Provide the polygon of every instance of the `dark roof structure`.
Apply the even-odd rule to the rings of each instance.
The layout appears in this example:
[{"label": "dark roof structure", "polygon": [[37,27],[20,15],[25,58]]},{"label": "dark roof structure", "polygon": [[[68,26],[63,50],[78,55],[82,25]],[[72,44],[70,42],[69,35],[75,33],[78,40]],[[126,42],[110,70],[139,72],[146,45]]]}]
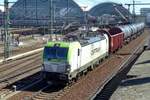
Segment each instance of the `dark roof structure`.
[{"label": "dark roof structure", "polygon": [[106,3],[101,3],[97,5],[94,7],[89,11],[90,15],[97,17],[101,17],[105,19],[107,16],[109,20],[110,19],[116,19],[114,20],[118,22],[124,20],[120,14],[119,14],[117,10],[116,12],[116,9],[120,11],[120,13],[126,17],[130,16],[131,18],[131,15],[127,9],[125,8],[120,4],[115,3],[111,2],[104,2]]},{"label": "dark roof structure", "polygon": [[[50,5],[49,0],[19,0],[11,7],[10,12],[11,23],[15,25],[29,25],[33,26],[47,25],[49,20],[50,14],[49,12],[51,11],[53,17],[53,21],[56,23],[61,24],[59,23],[63,23],[67,20],[72,21],[82,20],[81,19],[83,16],[83,12],[79,6],[72,0],[52,0],[52,10],[48,10],[51,8]],[[69,7],[66,6],[69,5]],[[68,1],[70,2],[67,2]]]}]

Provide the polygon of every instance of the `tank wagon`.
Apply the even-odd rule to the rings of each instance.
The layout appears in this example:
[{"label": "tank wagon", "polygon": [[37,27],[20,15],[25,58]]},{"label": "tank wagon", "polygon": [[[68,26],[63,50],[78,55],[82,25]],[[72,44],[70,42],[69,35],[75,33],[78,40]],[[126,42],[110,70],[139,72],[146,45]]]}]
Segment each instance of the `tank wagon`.
[{"label": "tank wagon", "polygon": [[109,39],[109,53],[113,53],[123,46],[124,42],[128,42],[134,38],[135,38],[142,33],[145,25],[144,23],[137,23],[139,24],[135,24],[125,25],[119,26],[107,29],[99,30],[100,33],[104,33],[108,35]]},{"label": "tank wagon", "polygon": [[80,74],[89,69],[93,69],[92,68],[95,63],[97,63],[107,56],[108,56],[109,49],[109,40],[107,35],[105,34],[101,35],[97,36],[99,37],[84,37],[86,38],[79,40],[81,41],[74,41],[52,42],[48,42],[44,49],[43,56],[43,71],[44,77],[46,80],[57,81],[61,80],[61,81],[66,83],[67,82],[70,80],[74,79]]},{"label": "tank wagon", "polygon": [[132,40],[133,37],[137,37],[139,35],[144,31],[145,23],[138,23],[134,24],[126,25],[118,26],[114,27],[109,30],[116,30],[120,33],[121,31],[123,33],[124,41],[124,42],[128,42],[127,43],[131,40]]},{"label": "tank wagon", "polygon": [[65,82],[65,83],[73,79],[76,79],[80,74],[85,72],[93,68],[94,65],[99,63],[99,62],[110,54],[113,53],[123,46],[124,42],[128,40],[131,40],[133,36],[138,36],[140,32],[142,32],[144,28],[145,23],[137,23],[139,24],[135,24],[120,26],[114,27],[107,30],[97,30],[94,32],[92,32],[87,36],[83,38],[79,39],[75,35],[70,37],[74,37],[68,41],[56,42],[48,42],[45,46],[43,53],[43,73],[44,79],[48,80],[49,81],[58,81]]}]

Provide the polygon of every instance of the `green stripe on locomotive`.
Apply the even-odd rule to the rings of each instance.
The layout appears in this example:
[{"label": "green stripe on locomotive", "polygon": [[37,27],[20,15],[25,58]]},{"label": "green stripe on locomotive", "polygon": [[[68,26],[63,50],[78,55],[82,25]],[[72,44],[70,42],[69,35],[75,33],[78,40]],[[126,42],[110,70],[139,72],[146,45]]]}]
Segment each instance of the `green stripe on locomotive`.
[{"label": "green stripe on locomotive", "polygon": [[[55,47],[53,46],[57,45],[61,48],[68,48],[67,61],[70,62],[71,62],[71,56],[75,48],[80,48],[81,47],[79,42],[49,42],[44,46],[47,47]],[[43,61],[44,59],[45,56],[44,55],[44,50],[43,53]],[[57,59],[56,61],[58,61]],[[54,61],[54,60],[53,59],[53,61]]]}]

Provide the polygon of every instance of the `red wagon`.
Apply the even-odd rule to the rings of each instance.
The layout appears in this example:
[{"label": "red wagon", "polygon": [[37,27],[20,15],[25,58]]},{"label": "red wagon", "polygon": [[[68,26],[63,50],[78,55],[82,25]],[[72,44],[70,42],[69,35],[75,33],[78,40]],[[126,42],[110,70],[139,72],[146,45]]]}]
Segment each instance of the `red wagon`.
[{"label": "red wagon", "polygon": [[107,34],[109,38],[109,52],[112,53],[113,53],[123,46],[124,35],[121,30],[120,32],[120,29],[116,28],[112,28],[108,30],[99,30],[99,31]]}]

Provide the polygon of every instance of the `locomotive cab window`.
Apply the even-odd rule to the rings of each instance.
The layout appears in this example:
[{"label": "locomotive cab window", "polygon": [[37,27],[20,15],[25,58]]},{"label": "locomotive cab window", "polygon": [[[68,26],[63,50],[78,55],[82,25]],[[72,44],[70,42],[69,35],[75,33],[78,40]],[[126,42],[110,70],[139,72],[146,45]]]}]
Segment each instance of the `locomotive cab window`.
[{"label": "locomotive cab window", "polygon": [[67,60],[68,50],[68,48],[60,47],[45,47],[44,52],[44,58],[47,60],[59,59],[62,60]]}]

